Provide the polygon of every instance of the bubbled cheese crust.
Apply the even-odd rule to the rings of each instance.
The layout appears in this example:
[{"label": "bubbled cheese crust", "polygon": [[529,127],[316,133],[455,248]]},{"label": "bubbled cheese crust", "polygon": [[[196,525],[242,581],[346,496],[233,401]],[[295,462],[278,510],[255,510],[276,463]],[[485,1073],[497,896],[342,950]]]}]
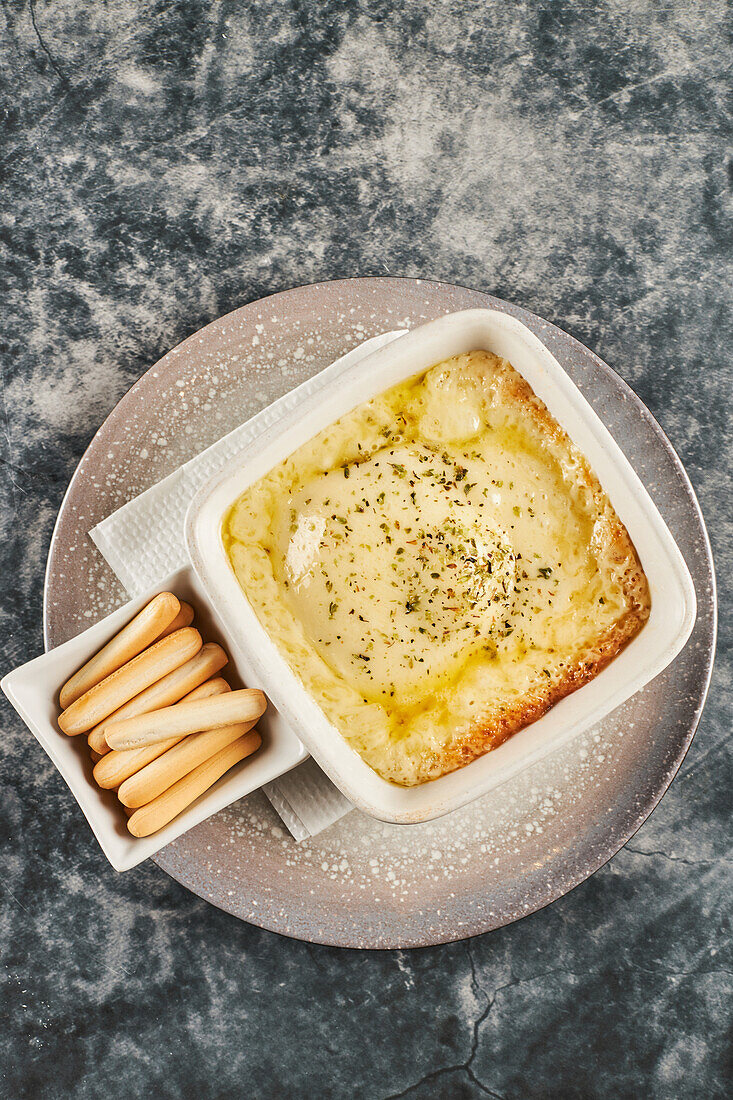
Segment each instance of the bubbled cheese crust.
[{"label": "bubbled cheese crust", "polygon": [[451,359],[365,403],[319,434],[244,493],[225,517],[223,536],[235,574],[262,623],[331,722],[381,776],[402,785],[418,784],[460,767],[493,748],[599,672],[642,627],[650,611],[648,584],[628,535],[589,466],[530,387],[506,361],[482,350]]}]

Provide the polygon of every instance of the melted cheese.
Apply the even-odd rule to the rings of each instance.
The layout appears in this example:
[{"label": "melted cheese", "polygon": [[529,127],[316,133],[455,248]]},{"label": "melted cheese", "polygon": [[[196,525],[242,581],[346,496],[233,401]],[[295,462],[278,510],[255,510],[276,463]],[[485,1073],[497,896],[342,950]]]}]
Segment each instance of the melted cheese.
[{"label": "melted cheese", "polygon": [[281,523],[277,535],[276,568],[288,587],[290,603],[320,653],[368,699],[382,701],[396,696],[414,702],[433,686],[451,676],[468,655],[500,633],[512,607],[515,567],[511,542],[490,508],[469,499],[472,488],[466,467],[421,445],[385,449],[366,462],[349,464],[309,482],[292,498],[290,523]]},{"label": "melted cheese", "polygon": [[581,455],[511,365],[486,352],[476,352],[445,362],[364,404],[315,437],[243,494],[225,518],[223,535],[235,573],[258,616],[308,690],[355,749],[384,777],[402,784],[419,783],[460,766],[499,743],[599,670],[643,624],[649,609],[648,587],[628,536]]}]

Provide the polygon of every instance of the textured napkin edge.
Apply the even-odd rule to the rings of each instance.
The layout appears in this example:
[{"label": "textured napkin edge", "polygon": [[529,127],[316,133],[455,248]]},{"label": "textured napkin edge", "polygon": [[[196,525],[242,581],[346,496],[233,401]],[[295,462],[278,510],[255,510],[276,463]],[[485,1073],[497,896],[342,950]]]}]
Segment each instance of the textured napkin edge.
[{"label": "textured napkin edge", "polygon": [[[142,594],[150,585],[146,582],[142,584],[136,579],[136,573],[127,566],[124,555],[118,551],[113,542],[117,530],[113,527],[104,527],[109,519],[117,518],[131,505],[135,505],[145,493],[144,493],[122,506],[88,532],[89,536],[123,586],[128,596],[132,599]],[[161,577],[166,576],[190,564],[189,558],[184,545],[181,549],[181,553],[174,561],[172,557],[161,569]]]},{"label": "textured napkin edge", "polygon": [[[298,844],[314,835],[304,825],[301,819],[278,789],[276,780],[264,785],[261,789],[284,824],[294,839]],[[329,824],[324,824],[322,828],[327,828]]]},{"label": "textured napkin edge", "polygon": [[298,843],[319,833],[354,809],[353,805],[328,778],[313,759],[309,758],[291,771],[263,786],[264,792]]}]

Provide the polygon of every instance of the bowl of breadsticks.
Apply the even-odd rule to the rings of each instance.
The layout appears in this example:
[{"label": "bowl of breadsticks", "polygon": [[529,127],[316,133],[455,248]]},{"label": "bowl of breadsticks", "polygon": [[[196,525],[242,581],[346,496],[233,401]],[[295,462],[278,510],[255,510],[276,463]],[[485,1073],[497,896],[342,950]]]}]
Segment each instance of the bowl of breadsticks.
[{"label": "bowl of breadsticks", "polygon": [[73,793],[109,861],[119,871],[133,867],[212,814],[294,767],[308,754],[256,685],[244,685],[239,673],[237,644],[216,619],[191,569],[182,569],[150,592],[130,602],[78,636],[6,675],[0,687],[48,754]]}]

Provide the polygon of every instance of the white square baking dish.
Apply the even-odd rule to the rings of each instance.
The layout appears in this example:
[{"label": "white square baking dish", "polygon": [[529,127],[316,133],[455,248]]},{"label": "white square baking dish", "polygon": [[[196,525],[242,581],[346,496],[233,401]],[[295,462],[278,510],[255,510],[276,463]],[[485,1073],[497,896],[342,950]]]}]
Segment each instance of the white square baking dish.
[{"label": "white square baking dish", "polygon": [[[346,369],[303,397],[245,448],[234,463],[199,491],[188,510],[185,535],[193,566],[213,607],[237,642],[247,683],[262,687],[327,775],[359,809],[377,818],[396,823],[414,823],[436,818],[488,792],[584,731],[658,675],[683,648],[695,621],[696,599],[689,571],[654,503],[617,444],[570,378],[538,338],[518,320],[497,311],[476,309],[449,315],[421,326]],[[222,516],[240,493],[313,436],[360,403],[444,359],[480,348],[505,357],[526,380],[587,458],[634,542],[651,587],[651,616],[639,634],[598,676],[492,751],[459,770],[417,787],[403,788],[383,779],[350,747],[301,684],[259,622],[230,567],[221,538]]]},{"label": "white square baking dish", "polygon": [[200,628],[205,640],[220,642],[231,659],[221,673],[233,687],[245,687],[236,640],[209,610],[206,597],[191,569],[187,567],[164,579],[150,591],[134,599],[77,636],[7,674],[0,682],[0,687],[58,769],[73,794],[110,863],[117,871],[129,870],[219,810],[294,767],[308,755],[279,714],[270,707],[257,724],[263,743],[254,755],[234,767],[168,825],[148,838],[136,838],[126,829],[124,812],[113,791],[99,789],[94,780],[86,736],[68,737],[58,728],[58,695],[61,685],[114,635],[158,592],[169,590],[192,604],[196,612],[194,625]]}]

